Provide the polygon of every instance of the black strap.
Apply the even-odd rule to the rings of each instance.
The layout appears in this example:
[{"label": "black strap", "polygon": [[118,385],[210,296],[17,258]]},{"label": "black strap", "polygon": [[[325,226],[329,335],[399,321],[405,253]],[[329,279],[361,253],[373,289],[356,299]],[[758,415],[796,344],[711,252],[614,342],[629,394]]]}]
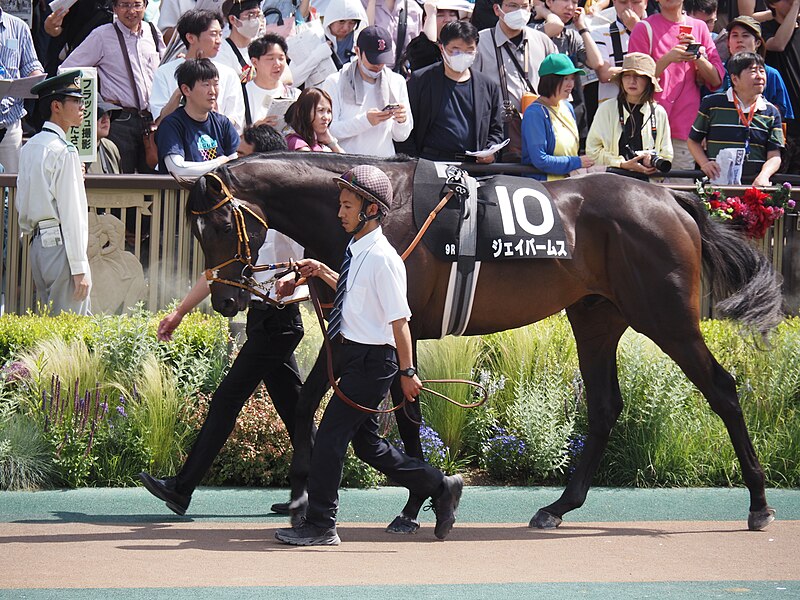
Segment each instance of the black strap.
[{"label": "black strap", "polygon": [[615,67],[621,67],[623,62],[625,52],[622,50],[621,37],[621,33],[619,27],[619,23],[616,19],[609,27],[609,31],[611,39]]},{"label": "black strap", "polygon": [[402,68],[401,58],[404,50],[407,27],[408,15],[408,0],[404,0],[404,7],[400,12],[397,34],[394,71],[399,73]]},{"label": "black strap", "polygon": [[[249,127],[252,123],[252,119],[249,99],[246,87],[246,82],[240,81],[242,90],[245,108],[245,125]],[[234,42],[228,36],[225,40],[230,46],[240,65],[243,69],[248,66],[248,64]]]},{"label": "black strap", "polygon": [[[502,46],[506,51],[513,63],[518,73],[525,83],[530,93],[536,95],[537,93],[530,82],[527,76],[527,73],[520,64],[511,48],[510,42],[505,42]],[[497,48],[494,30],[492,28],[492,33],[493,41],[495,46],[498,64],[498,70],[502,70],[501,82],[505,77],[505,71],[500,53],[500,49]],[[528,43],[523,34],[522,44],[524,46]],[[507,88],[504,82],[503,84],[503,88]]]},{"label": "black strap", "polygon": [[[650,111],[650,117],[649,117],[651,132],[653,140],[654,148],[657,143],[657,131],[655,119],[655,105],[651,100],[648,104]],[[619,119],[620,125],[624,134],[625,123],[622,98],[618,97],[617,100]],[[644,140],[642,140],[642,145],[644,150]],[[631,118],[633,118],[632,112],[630,110]],[[644,123],[642,127],[644,128]]]},{"label": "black strap", "polygon": [[500,79],[500,86],[504,102],[509,102],[509,93],[507,83],[506,73],[504,64],[502,60],[500,48],[496,44],[495,30],[492,27],[491,33],[493,44],[495,51],[497,67]]}]

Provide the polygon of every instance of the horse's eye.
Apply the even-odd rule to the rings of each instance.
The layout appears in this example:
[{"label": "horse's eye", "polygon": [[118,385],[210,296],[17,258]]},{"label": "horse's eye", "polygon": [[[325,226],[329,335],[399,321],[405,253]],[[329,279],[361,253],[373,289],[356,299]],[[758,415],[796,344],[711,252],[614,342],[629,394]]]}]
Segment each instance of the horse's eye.
[{"label": "horse's eye", "polygon": [[223,228],[224,233],[229,233],[232,231],[233,227],[231,223],[226,223]]}]

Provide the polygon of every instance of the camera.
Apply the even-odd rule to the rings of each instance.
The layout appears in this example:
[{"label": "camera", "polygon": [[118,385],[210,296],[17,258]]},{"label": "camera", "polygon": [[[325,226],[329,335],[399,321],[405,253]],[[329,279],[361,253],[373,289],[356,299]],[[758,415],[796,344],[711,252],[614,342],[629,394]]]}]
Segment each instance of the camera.
[{"label": "camera", "polygon": [[650,165],[654,168],[663,173],[668,173],[671,169],[672,163],[668,160],[658,156],[656,150],[651,150],[638,153],[631,149],[629,145],[625,145],[622,149],[622,153],[625,159],[628,160],[635,158],[638,154],[644,154],[648,156]]},{"label": "camera", "polygon": [[511,101],[503,101],[502,108],[503,112],[502,117],[503,122],[507,123],[512,121],[519,115],[518,111]]}]

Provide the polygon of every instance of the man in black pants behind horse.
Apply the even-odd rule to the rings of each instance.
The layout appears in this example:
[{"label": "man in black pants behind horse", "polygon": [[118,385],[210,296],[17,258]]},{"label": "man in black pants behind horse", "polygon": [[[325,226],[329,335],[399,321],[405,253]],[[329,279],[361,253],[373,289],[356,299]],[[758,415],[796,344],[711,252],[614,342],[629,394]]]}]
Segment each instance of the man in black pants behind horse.
[{"label": "man in black pants behind horse", "polygon": [[338,216],[345,231],[353,235],[339,274],[313,258],[298,261],[299,273],[305,277],[318,277],[336,291],[327,331],[332,350],[333,373],[339,378],[338,389],[328,403],[316,434],[308,480],[307,505],[304,516],[293,511],[293,527],[276,531],[278,541],[292,545],[337,545],[341,542],[336,530],[338,492],[346,452],[351,440],[356,456],[421,498],[432,497],[436,518],[435,536],[443,540],[452,529],[463,486],[462,476],[447,476],[418,458],[413,458],[399,451],[378,434],[379,424],[375,410],[386,395],[399,371],[403,395],[412,403],[423,387],[413,366],[405,265],[382,232],[380,222],[391,208],[393,198],[392,185],[387,175],[377,167],[361,164],[335,179],[340,189]]},{"label": "man in black pants behind horse", "polygon": [[[143,471],[139,476],[146,489],[163,501],[175,513],[183,516],[188,508],[194,489],[198,486],[226,441],[244,404],[263,381],[278,413],[293,439],[295,428],[295,411],[302,382],[293,353],[304,333],[298,304],[287,304],[282,309],[254,298],[248,311],[246,328],[247,338],[228,372],[212,396],[209,412],[199,434],[181,470],[176,476],[158,480]],[[158,336],[161,341],[169,341],[185,315],[202,301],[210,292],[208,283],[203,275],[175,310],[159,323]],[[287,149],[284,138],[270,126],[263,125],[245,129],[238,154]],[[302,248],[281,234],[270,231],[260,254],[265,250],[272,253],[264,263],[280,262],[302,256]],[[279,503],[272,506],[273,511],[289,514],[289,503]],[[294,292],[293,282],[287,282],[279,289],[285,296]],[[290,252],[295,256],[283,256]]]}]

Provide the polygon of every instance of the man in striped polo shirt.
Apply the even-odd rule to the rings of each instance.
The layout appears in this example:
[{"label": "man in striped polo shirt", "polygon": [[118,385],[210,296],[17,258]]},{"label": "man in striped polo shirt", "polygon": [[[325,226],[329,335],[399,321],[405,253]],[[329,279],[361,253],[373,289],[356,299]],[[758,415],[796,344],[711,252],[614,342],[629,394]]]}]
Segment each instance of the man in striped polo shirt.
[{"label": "man in striped polo shirt", "polygon": [[[766,82],[766,75],[763,57],[750,51],[734,55],[728,62],[728,71],[733,85],[726,92],[713,94],[704,98],[689,135],[688,147],[700,169],[712,180],[720,176],[720,166],[715,160],[721,150],[727,148],[742,148],[746,151],[742,175],[754,177],[753,185],[761,187],[770,185],[770,178],[781,166],[781,150],[784,144],[780,112],[776,107],[765,100],[762,95]],[[706,149],[701,145],[705,139]]]}]

